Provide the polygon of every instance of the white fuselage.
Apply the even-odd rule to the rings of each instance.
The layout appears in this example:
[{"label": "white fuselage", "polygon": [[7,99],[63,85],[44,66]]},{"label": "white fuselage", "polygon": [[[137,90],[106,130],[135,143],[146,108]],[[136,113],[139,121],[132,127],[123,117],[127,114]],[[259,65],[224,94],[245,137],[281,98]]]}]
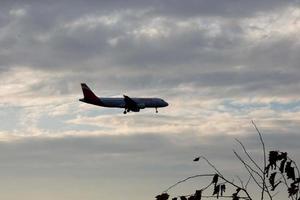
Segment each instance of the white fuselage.
[{"label": "white fuselage", "polygon": [[141,108],[142,109],[147,108],[155,108],[157,113],[157,108],[165,107],[169,105],[168,104],[167,102],[160,98],[132,98],[128,96],[124,95],[123,94],[123,98],[100,98],[93,93],[90,89],[85,83],[81,83],[82,90],[83,92],[84,98],[80,99],[79,100],[86,103],[100,106],[104,107],[117,108],[124,108],[124,114],[131,111],[134,112],[139,112]]},{"label": "white fuselage", "polygon": [[[142,107],[147,107],[151,108],[160,107],[164,107],[168,105],[165,101],[159,98],[132,98],[136,103]],[[126,107],[126,102],[125,104],[124,98],[100,98],[100,100],[103,104],[103,106],[108,107],[118,107],[122,108]]]},{"label": "white fuselage", "polygon": [[[168,106],[168,103],[163,100],[164,99],[158,98],[130,98],[136,102],[140,109],[147,108],[155,108],[164,107]],[[109,107],[124,108],[126,107],[126,103],[124,99],[125,98],[99,98],[99,101],[96,101],[90,102],[84,99],[80,99],[80,101],[84,101],[83,102],[92,104],[105,107]]]}]

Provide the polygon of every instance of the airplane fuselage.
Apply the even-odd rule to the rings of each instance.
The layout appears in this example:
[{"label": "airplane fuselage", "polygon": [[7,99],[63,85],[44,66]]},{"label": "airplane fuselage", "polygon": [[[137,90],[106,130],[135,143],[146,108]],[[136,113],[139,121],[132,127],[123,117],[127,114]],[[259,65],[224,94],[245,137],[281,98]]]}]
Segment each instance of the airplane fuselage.
[{"label": "airplane fuselage", "polygon": [[141,110],[139,109],[150,108],[155,108],[157,113],[157,108],[165,107],[169,105],[168,104],[167,102],[160,98],[132,98],[125,95],[123,95],[123,98],[115,98],[101,97],[101,98],[95,95],[85,83],[81,84],[84,97],[85,98],[79,99],[79,100],[86,103],[104,107],[115,108],[124,108],[124,114],[131,111],[135,112],[139,112]]},{"label": "airplane fuselage", "polygon": [[[79,100],[86,103],[87,103],[104,107],[108,107],[113,108],[111,107],[122,108],[126,108],[126,103],[124,99],[125,98],[114,98],[102,97],[97,99],[99,100],[97,101],[92,101],[86,100],[83,98]],[[140,109],[147,108],[157,108],[164,107],[168,106],[168,103],[163,100],[164,99],[158,98],[131,98],[132,100],[136,102]]]}]

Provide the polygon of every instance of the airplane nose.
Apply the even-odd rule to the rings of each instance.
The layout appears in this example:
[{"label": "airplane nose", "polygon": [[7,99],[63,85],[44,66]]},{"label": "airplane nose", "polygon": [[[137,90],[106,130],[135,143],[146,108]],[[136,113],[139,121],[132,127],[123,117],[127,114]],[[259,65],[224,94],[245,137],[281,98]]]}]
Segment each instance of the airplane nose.
[{"label": "airplane nose", "polygon": [[164,100],[165,106],[166,106],[170,105],[165,101]]}]

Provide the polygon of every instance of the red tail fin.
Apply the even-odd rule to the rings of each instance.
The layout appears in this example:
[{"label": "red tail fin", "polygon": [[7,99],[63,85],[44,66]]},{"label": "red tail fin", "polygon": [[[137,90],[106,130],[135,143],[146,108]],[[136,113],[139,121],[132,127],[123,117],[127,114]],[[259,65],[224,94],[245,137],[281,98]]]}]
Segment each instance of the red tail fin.
[{"label": "red tail fin", "polygon": [[99,99],[90,89],[85,83],[81,83],[81,85],[85,101],[86,100],[95,101],[99,100]]}]

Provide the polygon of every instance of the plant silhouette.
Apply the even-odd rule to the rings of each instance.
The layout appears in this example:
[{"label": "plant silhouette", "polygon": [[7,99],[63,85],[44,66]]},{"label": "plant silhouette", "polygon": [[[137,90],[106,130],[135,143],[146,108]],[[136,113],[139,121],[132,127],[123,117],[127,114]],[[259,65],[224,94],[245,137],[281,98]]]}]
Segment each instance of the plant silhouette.
[{"label": "plant silhouette", "polygon": [[[198,162],[203,160],[214,170],[215,174],[200,174],[188,177],[172,185],[162,192],[162,194],[156,196],[156,200],[168,200],[170,196],[169,196],[168,192],[175,187],[191,179],[205,177],[211,177],[211,182],[206,186],[195,191],[195,194],[181,195],[177,197],[172,197],[172,200],[200,200],[206,198],[226,198],[234,200],[254,200],[254,195],[248,190],[248,186],[250,183],[254,184],[259,188],[260,200],[271,200],[275,199],[277,194],[286,191],[275,191],[279,188],[277,186],[281,184],[286,188],[287,198],[293,200],[300,200],[300,193],[299,189],[300,181],[300,173],[297,164],[289,157],[287,152],[273,151],[269,151],[268,160],[267,159],[265,144],[261,133],[254,122],[252,121],[254,127],[258,134],[262,148],[263,156],[263,160],[262,167],[254,160],[247,150],[242,142],[237,139],[236,140],[243,149],[244,157],[235,151],[233,151],[236,157],[241,163],[243,165],[249,176],[249,180],[245,183],[238,177],[240,184],[235,183],[233,180],[226,177],[204,156],[200,156],[193,159],[194,162]],[[225,194],[228,187],[232,187],[230,191],[235,191],[229,194]],[[212,192],[208,192],[211,188]]]}]

